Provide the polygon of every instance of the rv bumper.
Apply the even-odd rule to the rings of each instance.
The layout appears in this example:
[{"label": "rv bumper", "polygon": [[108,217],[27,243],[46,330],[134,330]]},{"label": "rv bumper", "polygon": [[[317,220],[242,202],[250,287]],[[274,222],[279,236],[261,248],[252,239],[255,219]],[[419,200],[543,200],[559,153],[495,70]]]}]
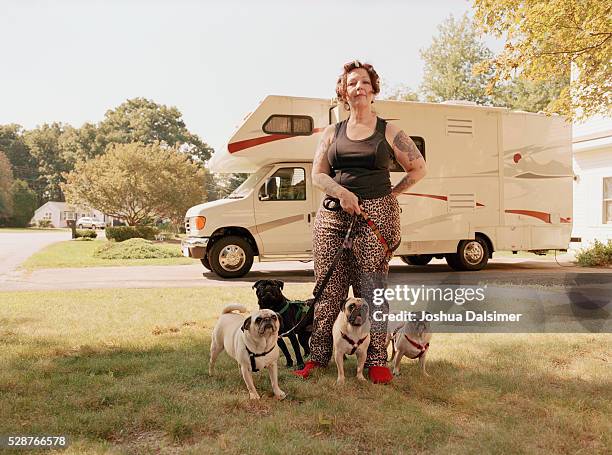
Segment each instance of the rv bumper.
[{"label": "rv bumper", "polygon": [[209,238],[188,238],[181,241],[181,248],[183,256],[197,259],[201,259],[205,257],[207,245],[209,241]]}]

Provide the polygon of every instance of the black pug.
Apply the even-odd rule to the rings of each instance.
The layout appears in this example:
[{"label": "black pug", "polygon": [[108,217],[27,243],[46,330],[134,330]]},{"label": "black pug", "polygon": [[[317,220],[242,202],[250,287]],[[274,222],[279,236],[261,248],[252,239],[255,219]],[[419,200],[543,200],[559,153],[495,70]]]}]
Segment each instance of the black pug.
[{"label": "black pug", "polygon": [[[297,368],[301,370],[304,366],[304,362],[301,354],[300,344],[304,350],[304,357],[310,356],[309,341],[312,333],[313,319],[313,315],[312,311],[308,311],[307,303],[290,301],[282,293],[284,282],[277,280],[258,280],[253,286],[257,293],[259,309],[271,309],[280,315],[281,323],[280,333],[285,333],[294,327],[296,328],[287,335],[290,341],[296,356]],[[278,345],[285,356],[288,367],[293,367],[293,360],[282,337],[278,337]]]}]

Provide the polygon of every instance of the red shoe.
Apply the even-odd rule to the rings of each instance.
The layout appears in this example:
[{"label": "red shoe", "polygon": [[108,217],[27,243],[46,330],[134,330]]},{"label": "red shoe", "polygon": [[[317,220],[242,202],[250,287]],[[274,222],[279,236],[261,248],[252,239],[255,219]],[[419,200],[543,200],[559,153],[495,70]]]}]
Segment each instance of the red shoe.
[{"label": "red shoe", "polygon": [[384,366],[371,366],[368,370],[368,375],[371,382],[375,384],[386,384],[392,382],[393,376],[390,369]]},{"label": "red shoe", "polygon": [[322,366],[318,362],[309,360],[305,364],[304,368],[300,370],[296,370],[292,372],[293,374],[301,377],[305,379],[310,375],[311,371],[315,369],[315,368],[319,368]]}]

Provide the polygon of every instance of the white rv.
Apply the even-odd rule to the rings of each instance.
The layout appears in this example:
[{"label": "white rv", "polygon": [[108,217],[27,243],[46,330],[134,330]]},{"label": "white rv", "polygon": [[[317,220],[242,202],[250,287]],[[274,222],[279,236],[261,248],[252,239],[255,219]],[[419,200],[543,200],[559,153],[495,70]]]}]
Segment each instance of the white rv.
[{"label": "white rv", "polygon": [[[374,108],[379,116],[396,124],[412,137],[428,163],[428,175],[398,198],[402,211],[402,241],[395,253],[408,264],[425,265],[434,257],[445,257],[449,265],[455,270],[480,270],[496,250],[533,251],[568,248],[572,228],[572,187],[571,126],[560,117],[459,103],[440,104],[388,101],[377,101]],[[184,256],[200,259],[205,267],[224,277],[239,277],[249,272],[255,255],[261,261],[312,260],[312,224],[324,194],[311,183],[311,165],[316,147],[325,127],[347,117],[348,113],[337,103],[322,99],[276,96],[268,96],[244,121],[224,149],[216,152],[209,163],[212,172],[251,172],[250,177],[227,198],[192,207],[186,214],[187,237],[182,246]],[[392,183],[399,181],[404,172],[398,167],[391,174]]]}]

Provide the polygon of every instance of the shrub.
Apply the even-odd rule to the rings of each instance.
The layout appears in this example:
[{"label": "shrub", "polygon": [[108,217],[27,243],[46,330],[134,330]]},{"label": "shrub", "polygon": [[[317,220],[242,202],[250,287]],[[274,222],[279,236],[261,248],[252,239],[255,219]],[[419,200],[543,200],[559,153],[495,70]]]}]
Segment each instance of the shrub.
[{"label": "shrub", "polygon": [[54,227],[50,219],[43,219],[42,220],[38,220],[38,222],[37,224],[39,228],[52,228]]},{"label": "shrub", "polygon": [[27,227],[33,216],[35,211],[38,206],[36,193],[32,190],[31,190],[26,182],[22,180],[15,180],[12,187],[13,201],[13,213],[11,217],[7,218],[3,223],[8,226],[17,227]]},{"label": "shrub", "polygon": [[120,226],[116,227],[110,227],[106,228],[106,235],[107,239],[119,242],[134,238],[139,238],[149,240],[155,240],[155,235],[159,234],[159,229],[151,226]]},{"label": "shrub", "polygon": [[152,243],[153,242],[139,238],[133,238],[120,243],[112,242],[107,242],[103,245],[97,248],[94,252],[94,256],[104,259],[140,259],[163,258],[182,257],[181,253],[177,247],[166,247]]},{"label": "shrub", "polygon": [[612,240],[608,240],[606,245],[598,240],[595,240],[593,245],[586,249],[582,249],[577,253],[576,258],[579,265],[584,266],[608,266],[612,265]]},{"label": "shrub", "polygon": [[95,230],[87,229],[77,229],[76,232],[76,238],[93,239],[97,238],[97,234]]}]

